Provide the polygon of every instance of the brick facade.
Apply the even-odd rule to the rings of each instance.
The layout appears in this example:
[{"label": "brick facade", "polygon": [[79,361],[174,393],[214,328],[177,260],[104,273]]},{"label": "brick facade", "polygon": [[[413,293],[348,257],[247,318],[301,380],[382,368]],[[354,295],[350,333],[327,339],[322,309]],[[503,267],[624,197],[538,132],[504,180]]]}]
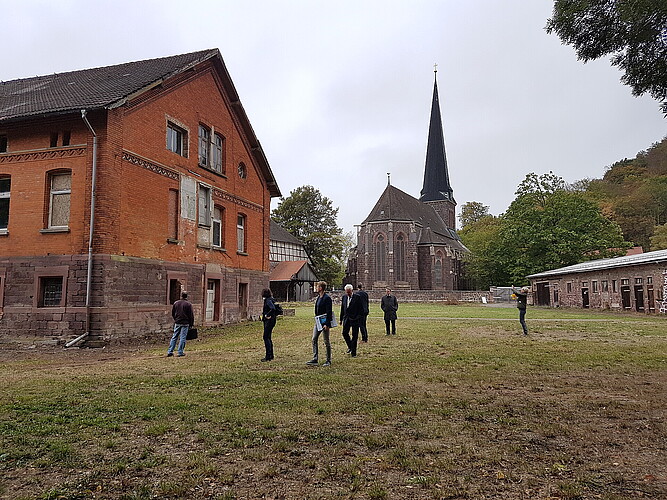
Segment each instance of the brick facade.
[{"label": "brick facade", "polygon": [[666,312],[664,305],[667,282],[667,263],[652,263],[585,272],[565,274],[547,279],[531,279],[533,300],[536,305],[559,307],[571,307],[634,311],[647,313]]},{"label": "brick facade", "polygon": [[[280,194],[243,110],[218,54],[141,92],[137,96],[109,109],[92,109],[87,116],[97,135],[97,172],[91,301],[86,309],[87,260],[93,159],[93,137],[78,112],[37,119],[29,117],[0,123],[0,135],[7,136],[7,152],[0,152],[0,178],[11,178],[8,226],[0,233],[0,342],[20,335],[68,340],[85,332],[88,321],[91,342],[122,340],[168,333],[172,324],[170,316],[170,280],[189,292],[198,324],[224,324],[260,315],[262,289],[268,285],[268,258],[270,198]],[[48,227],[51,176],[55,172],[71,173],[68,226],[54,230]],[[222,173],[199,165],[199,125],[224,138]],[[62,278],[63,304],[44,306],[44,283],[50,273]],[[167,149],[167,123],[175,123],[186,132],[183,155]],[[213,234],[219,229],[221,244],[213,245]],[[212,220],[215,213],[221,213],[220,223]],[[240,247],[237,235],[244,236]],[[68,135],[69,145],[61,144]]]}]

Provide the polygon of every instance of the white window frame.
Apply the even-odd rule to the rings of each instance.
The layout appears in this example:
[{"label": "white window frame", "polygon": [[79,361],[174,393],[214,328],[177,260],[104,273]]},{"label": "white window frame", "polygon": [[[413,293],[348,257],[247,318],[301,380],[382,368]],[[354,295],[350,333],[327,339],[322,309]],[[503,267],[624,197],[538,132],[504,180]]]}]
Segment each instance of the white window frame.
[{"label": "white window frame", "polygon": [[7,226],[0,229],[0,234],[6,234],[8,229],[9,217],[10,194],[11,192],[11,176],[4,176],[0,180],[5,180],[5,179],[9,180],[9,187],[7,191],[0,191],[0,199],[7,199],[7,206],[8,204],[7,213]]},{"label": "white window frame", "polygon": [[186,145],[187,137],[187,131],[170,121],[167,121],[166,148],[170,151],[183,157],[187,157]]},{"label": "white window frame", "polygon": [[[69,223],[71,211],[71,190],[72,176],[71,172],[57,172],[49,175],[49,186],[50,190],[49,197],[49,204],[48,227],[50,229],[69,228]],[[70,207],[67,215],[67,224],[63,225],[54,225],[52,221],[54,196],[61,196],[64,195],[70,195]],[[56,190],[53,188],[54,178],[68,176],[70,180],[70,189],[62,189]]]},{"label": "white window frame", "polygon": [[[223,248],[223,231],[222,220],[224,216],[224,208],[218,206],[214,206],[213,211],[212,224],[211,228],[212,232],[211,240],[213,248]],[[216,217],[216,211],[220,212],[219,213],[219,217]],[[216,235],[218,241],[216,245]]]}]

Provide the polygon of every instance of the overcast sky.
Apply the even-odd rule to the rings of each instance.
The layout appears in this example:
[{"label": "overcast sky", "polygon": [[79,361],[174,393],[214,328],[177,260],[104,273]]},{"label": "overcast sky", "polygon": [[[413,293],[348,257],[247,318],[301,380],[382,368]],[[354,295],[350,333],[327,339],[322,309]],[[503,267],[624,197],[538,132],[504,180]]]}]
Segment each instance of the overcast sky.
[{"label": "overcast sky", "polygon": [[526,174],[552,171],[569,182],[588,177],[602,177],[607,166],[620,159],[633,157],[667,135],[667,124],[656,102],[648,97],[637,98],[619,81],[621,74],[604,59],[583,65],[571,49],[543,30],[554,3],[549,0],[335,0],[187,0],[61,0],[57,1],[1,0],[3,59],[0,81],[115,64],[219,47],[256,134],[263,146],[284,197],[305,183],[315,186],[339,208],[338,224],[349,232],[367,216],[387,184],[387,171],[394,186],[418,198],[422,186],[435,63],[439,64],[437,74],[450,178],[459,209],[467,201],[478,201],[488,206],[494,216],[505,211]]}]

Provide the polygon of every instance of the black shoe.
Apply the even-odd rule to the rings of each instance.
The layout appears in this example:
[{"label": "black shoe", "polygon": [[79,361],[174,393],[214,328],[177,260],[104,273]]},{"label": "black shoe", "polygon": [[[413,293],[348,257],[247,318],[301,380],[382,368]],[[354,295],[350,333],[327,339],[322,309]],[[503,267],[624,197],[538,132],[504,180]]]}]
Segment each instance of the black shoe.
[{"label": "black shoe", "polygon": [[317,359],[313,359],[305,363],[308,365],[312,365],[310,366],[318,365],[318,361]]},{"label": "black shoe", "polygon": [[270,358],[264,357],[266,358],[262,358],[261,361],[262,362],[267,362],[272,360],[274,358]]},{"label": "black shoe", "polygon": [[331,362],[330,361],[326,361],[322,366],[323,367],[329,367],[331,366]]},{"label": "black shoe", "polygon": [[355,353],[351,353],[351,357],[357,357],[357,354]]},{"label": "black shoe", "polygon": [[349,349],[348,348],[346,352],[347,354],[351,353],[351,350]]},{"label": "black shoe", "polygon": [[174,356],[173,355],[173,354],[174,353],[170,352],[165,356],[170,357]]},{"label": "black shoe", "polygon": [[185,356],[185,353],[181,353],[183,354],[177,354],[178,357],[182,357]]}]

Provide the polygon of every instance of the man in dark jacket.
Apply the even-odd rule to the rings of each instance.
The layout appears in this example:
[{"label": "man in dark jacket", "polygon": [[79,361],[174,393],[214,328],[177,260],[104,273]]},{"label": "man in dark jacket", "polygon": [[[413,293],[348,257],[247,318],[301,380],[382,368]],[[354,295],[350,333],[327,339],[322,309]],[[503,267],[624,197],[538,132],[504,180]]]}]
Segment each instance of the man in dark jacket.
[{"label": "man in dark jacket", "polygon": [[368,294],[364,291],[361,282],[358,286],[358,290],[356,293],[360,298],[362,303],[363,313],[360,319],[359,325],[362,338],[362,342],[368,342],[368,335],[366,323],[369,312],[369,298]]},{"label": "man in dark jacket", "polygon": [[386,295],[382,297],[381,308],[384,312],[384,319],[386,327],[386,335],[390,335],[390,323],[391,325],[391,334],[396,335],[396,327],[395,322],[397,318],[398,302],[395,296],[391,295],[391,289],[387,288],[386,291]]},{"label": "man in dark jacket", "polygon": [[529,289],[528,287],[523,287],[519,290],[512,286],[512,292],[516,295],[517,299],[517,307],[519,311],[519,320],[523,330],[523,335],[528,335],[528,331],[527,326],[525,320],[526,311],[527,307],[527,300]]},{"label": "man in dark jacket", "polygon": [[[333,316],[331,296],[325,294],[327,283],[321,280],[318,284],[318,297],[315,303],[315,319],[316,323],[313,330],[312,344],[313,348],[313,359],[307,362],[308,365],[318,365],[318,341],[320,333],[322,333],[326,350],[326,361],[323,366],[331,366],[331,355],[330,332],[331,324]],[[319,316],[324,316],[324,321],[320,322]]]},{"label": "man in dark jacket", "polygon": [[174,328],[167,355],[168,357],[173,356],[173,352],[176,346],[176,342],[180,338],[178,349],[178,356],[185,356],[184,350],[188,331],[194,324],[194,316],[191,303],[187,299],[188,294],[184,291],[181,295],[182,298],[174,303],[172,307],[172,317],[174,321]]},{"label": "man in dark jacket", "polygon": [[[363,315],[363,308],[361,299],[358,295],[353,293],[353,286],[349,284],[345,286],[345,294],[341,300],[341,308],[340,317],[343,327],[342,335],[348,347],[348,351],[352,357],[356,357],[357,353],[357,348],[360,320]],[[352,328],[352,338],[349,334],[350,328]]]}]

